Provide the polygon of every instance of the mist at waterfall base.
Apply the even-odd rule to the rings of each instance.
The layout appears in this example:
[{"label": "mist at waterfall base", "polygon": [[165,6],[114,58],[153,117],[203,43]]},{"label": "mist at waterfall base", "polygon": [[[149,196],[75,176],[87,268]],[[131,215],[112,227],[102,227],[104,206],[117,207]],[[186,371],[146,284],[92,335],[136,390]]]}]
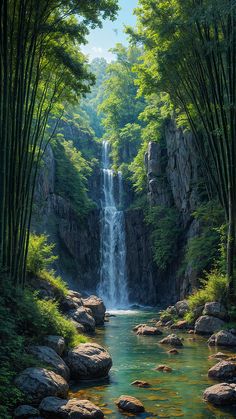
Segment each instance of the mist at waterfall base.
[{"label": "mist at waterfall base", "polygon": [[103,181],[102,196],[101,244],[101,248],[100,252],[101,256],[100,282],[98,288],[98,294],[103,300],[108,310],[128,309],[130,307],[128,295],[126,261],[126,248],[125,225],[123,206],[123,181],[121,172],[118,173],[118,180],[117,197],[115,197],[115,174],[111,167],[110,159],[109,155],[110,151],[110,147],[108,141],[103,141],[102,160]]}]

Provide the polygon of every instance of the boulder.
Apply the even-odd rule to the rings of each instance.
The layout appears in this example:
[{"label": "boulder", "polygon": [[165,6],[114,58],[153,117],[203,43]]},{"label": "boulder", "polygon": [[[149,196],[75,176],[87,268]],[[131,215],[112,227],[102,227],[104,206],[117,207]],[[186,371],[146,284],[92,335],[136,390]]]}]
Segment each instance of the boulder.
[{"label": "boulder", "polygon": [[89,332],[94,332],[95,328],[95,321],[92,315],[92,314],[91,310],[82,306],[76,310],[69,313],[70,316],[76,321],[84,326],[86,331]]},{"label": "boulder", "polygon": [[16,408],[14,412],[14,418],[17,419],[24,419],[33,418],[37,418],[41,415],[40,414],[39,410],[29,405],[21,405]]},{"label": "boulder", "polygon": [[166,344],[169,345],[176,347],[175,346],[179,347],[184,345],[183,344],[181,340],[177,335],[173,334],[172,334],[170,335],[169,335],[163,339],[158,343],[162,344]]},{"label": "boulder", "polygon": [[211,368],[209,369],[208,374],[209,377],[215,380],[224,381],[230,381],[235,379],[236,377],[236,364],[232,362],[223,360],[218,363]]},{"label": "boulder", "polygon": [[120,409],[127,412],[135,414],[137,413],[141,413],[145,411],[143,404],[137,399],[134,397],[125,395],[121,395],[123,396],[120,396],[116,403],[119,409]]},{"label": "boulder", "polygon": [[207,335],[211,334],[219,330],[225,325],[224,321],[218,318],[210,316],[200,316],[202,317],[198,318],[195,324],[195,332],[196,334]]},{"label": "boulder", "polygon": [[211,316],[216,317],[222,320],[227,320],[228,316],[227,310],[226,309],[221,303],[217,302],[209,302],[205,304],[203,312],[203,315]]},{"label": "boulder", "polygon": [[15,383],[18,388],[25,394],[25,400],[33,404],[39,404],[44,397],[51,396],[66,398],[68,391],[69,387],[67,383],[63,377],[53,372],[43,368],[27,368],[21,373],[16,377]]},{"label": "boulder", "polygon": [[225,330],[222,330],[217,333],[213,335],[209,338],[208,343],[211,346],[219,346],[232,347],[236,347],[236,336],[231,333],[230,332]]},{"label": "boulder", "polygon": [[62,355],[65,349],[65,341],[63,337],[61,336],[60,336],[49,335],[45,337],[44,340],[45,345],[51,348],[60,356]]},{"label": "boulder", "polygon": [[44,418],[49,419],[71,419],[69,418],[78,419],[103,419],[104,415],[102,411],[96,406],[88,400],[81,400],[75,399],[65,400],[55,397],[48,397],[43,399],[39,407],[40,411]]},{"label": "boulder", "polygon": [[83,302],[84,307],[89,308],[92,312],[93,317],[95,320],[96,326],[99,326],[104,324],[104,320],[106,311],[106,308],[104,304],[102,299],[101,299],[96,296],[89,296],[91,297],[82,300]]},{"label": "boulder", "polygon": [[184,316],[189,310],[189,305],[187,300],[181,300],[183,301],[179,301],[175,304],[175,308],[179,317],[184,317]]},{"label": "boulder", "polygon": [[217,384],[210,387],[205,390],[203,396],[204,400],[208,402],[218,406],[219,405],[231,405],[236,403],[236,384],[220,383],[221,384]]},{"label": "boulder", "polygon": [[28,348],[28,352],[38,358],[44,364],[46,364],[52,368],[57,374],[61,375],[64,379],[68,381],[70,377],[70,370],[62,359],[52,348],[45,346],[32,346]]},{"label": "boulder", "polygon": [[133,382],[132,381],[131,385],[142,388],[146,388],[150,387],[150,384],[148,382],[144,381],[137,380]]},{"label": "boulder", "polygon": [[193,315],[194,319],[198,319],[201,315],[202,316],[203,311],[204,309],[204,305],[203,305],[196,307],[193,311]]},{"label": "boulder", "polygon": [[164,333],[157,328],[158,327],[147,326],[149,325],[144,325],[139,327],[136,333],[138,334],[136,335],[161,335]]},{"label": "boulder", "polygon": [[107,376],[112,365],[112,360],[110,355],[106,349],[99,345],[95,343],[84,343],[86,344],[81,344],[75,348],[71,349],[68,353],[66,360],[66,362],[69,367],[71,371],[72,376],[77,379],[85,379],[87,380],[105,377]]}]

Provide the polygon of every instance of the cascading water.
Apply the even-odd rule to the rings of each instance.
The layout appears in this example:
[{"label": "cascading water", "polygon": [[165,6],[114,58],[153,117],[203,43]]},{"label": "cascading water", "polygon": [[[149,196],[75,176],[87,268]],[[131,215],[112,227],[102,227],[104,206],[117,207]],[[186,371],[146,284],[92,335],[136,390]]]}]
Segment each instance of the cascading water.
[{"label": "cascading water", "polygon": [[[129,303],[128,299],[127,284],[126,261],[126,242],[125,237],[124,214],[122,209],[123,183],[122,174],[118,172],[118,196],[116,200],[114,194],[114,182],[115,178],[113,170],[110,169],[109,148],[108,142],[104,141],[102,158],[103,168],[103,182],[102,215],[101,248],[101,260],[100,283],[98,289],[98,293],[103,299],[108,309],[128,308]],[[117,207],[116,201],[118,202],[119,207]]]}]

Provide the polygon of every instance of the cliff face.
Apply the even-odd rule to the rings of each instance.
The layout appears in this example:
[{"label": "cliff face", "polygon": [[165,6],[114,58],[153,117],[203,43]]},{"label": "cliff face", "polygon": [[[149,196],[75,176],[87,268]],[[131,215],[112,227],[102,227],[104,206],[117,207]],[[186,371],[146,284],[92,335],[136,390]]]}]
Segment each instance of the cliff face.
[{"label": "cliff face", "polygon": [[[55,193],[55,162],[52,149],[48,146],[43,160],[43,164],[39,172],[38,177],[35,194],[34,213],[32,223],[32,230],[40,234],[44,233],[48,235],[50,241],[56,244],[55,253],[60,256],[55,264],[56,271],[66,279],[72,288],[90,291],[94,291],[99,280],[100,248],[100,209],[92,209],[82,221],[73,209],[70,202]],[[100,190],[100,177],[95,174],[90,181],[90,190],[95,190],[95,198],[97,198],[97,191]]]},{"label": "cliff face", "polygon": [[200,175],[200,169],[192,135],[177,128],[174,121],[168,121],[165,126],[164,143],[149,143],[148,151],[145,156],[148,186],[148,198],[151,206],[161,206],[165,208],[177,208],[179,215],[178,222],[182,233],[178,245],[178,251],[174,258],[174,262],[169,267],[166,272],[161,272],[153,261],[152,245],[150,237],[151,231],[145,222],[142,210],[131,210],[126,212],[127,258],[128,274],[130,293],[132,300],[147,304],[174,302],[183,297],[197,285],[197,272],[193,271],[191,266],[186,266],[180,276],[178,272],[183,259],[184,249],[189,239],[197,235],[199,230],[198,222],[192,218],[192,213],[199,203],[198,192],[198,183]]}]

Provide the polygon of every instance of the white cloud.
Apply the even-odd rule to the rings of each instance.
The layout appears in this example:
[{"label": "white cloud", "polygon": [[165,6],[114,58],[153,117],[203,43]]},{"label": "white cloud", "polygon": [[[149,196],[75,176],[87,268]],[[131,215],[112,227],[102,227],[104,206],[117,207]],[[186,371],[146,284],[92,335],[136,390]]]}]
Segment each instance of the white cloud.
[{"label": "white cloud", "polygon": [[91,61],[95,58],[104,58],[107,60],[105,61],[111,62],[115,58],[113,54],[108,50],[98,46],[90,46],[86,45],[81,48],[81,49],[84,54],[88,56],[89,60],[90,61]]}]

